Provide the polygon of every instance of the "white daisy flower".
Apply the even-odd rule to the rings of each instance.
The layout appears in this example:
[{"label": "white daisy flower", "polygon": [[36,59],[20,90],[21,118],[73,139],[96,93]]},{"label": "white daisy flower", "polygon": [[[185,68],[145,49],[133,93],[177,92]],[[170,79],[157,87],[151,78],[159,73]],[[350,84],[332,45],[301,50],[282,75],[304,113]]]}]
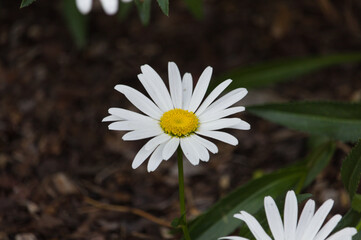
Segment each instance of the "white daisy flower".
[{"label": "white daisy flower", "polygon": [[[100,2],[106,14],[110,15],[114,15],[118,10],[119,0],[100,0]],[[88,14],[90,11],[92,7],[93,0],[76,0],[76,5],[79,11],[83,14]],[[129,2],[129,0],[121,0],[124,2]]]},{"label": "white daisy flower", "polygon": [[[329,199],[315,212],[315,202],[312,200],[307,201],[303,210],[297,224],[298,212],[298,205],[296,196],[294,191],[289,191],[286,197],[284,209],[284,217],[282,222],[281,216],[274,200],[269,196],[265,197],[264,203],[268,224],[272,233],[274,240],[352,240],[352,236],[356,234],[357,230],[351,227],[347,227],[329,236],[343,216],[338,214],[334,216],[321,228],[333,205],[333,200]],[[259,223],[253,216],[242,210],[240,213],[234,215],[234,217],[242,220],[246,223],[256,240],[272,240]],[[245,238],[233,236],[218,238],[220,239],[227,240],[249,240]]]},{"label": "white daisy flower", "polygon": [[250,124],[238,118],[225,118],[231,115],[245,110],[243,106],[231,107],[247,94],[246,88],[239,88],[232,91],[215,101],[215,100],[233,80],[226,80],[216,87],[202,103],[212,75],[212,67],[207,67],[201,75],[196,86],[193,91],[193,82],[191,74],[185,73],[182,79],[176,63],[168,62],[170,92],[161,78],[154,69],[147,65],[140,66],[142,73],[137,76],[149,95],[150,99],[137,90],[125,85],[116,85],[115,89],[124,94],[129,101],[146,115],[119,108],[110,108],[108,112],[112,114],[102,121],[116,121],[109,125],[109,130],[130,131],[123,136],[123,140],[127,141],[151,138],[140,150],[135,157],[132,167],[137,168],[150,156],[147,168],[149,172],[155,170],[163,160],[168,160],[180,146],[187,159],[194,165],[199,164],[200,160],[206,162],[210,159],[209,152],[217,153],[218,149],[216,145],[204,137],[216,139],[232,145],[238,145],[238,140],[231,134],[217,130],[228,128],[243,130],[250,130]]}]

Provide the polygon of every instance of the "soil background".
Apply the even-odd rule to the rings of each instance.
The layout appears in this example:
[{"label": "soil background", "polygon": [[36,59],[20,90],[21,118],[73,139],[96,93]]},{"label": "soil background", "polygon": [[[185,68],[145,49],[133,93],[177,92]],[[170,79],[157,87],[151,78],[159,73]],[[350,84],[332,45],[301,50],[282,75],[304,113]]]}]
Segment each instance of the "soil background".
[{"label": "soil background", "polygon": [[[117,17],[105,15],[97,3],[88,17],[88,44],[82,51],[77,48],[69,32],[61,10],[61,1],[37,1],[28,8],[19,9],[20,1],[0,0],[0,239],[34,240],[51,239],[179,239],[168,234],[168,228],[134,213],[134,209],[144,211],[168,223],[179,216],[176,159],[162,163],[154,173],[147,173],[145,164],[133,171],[130,163],[145,141],[125,142],[120,139],[123,133],[109,131],[106,124],[100,122],[110,107],[134,108],[124,97],[112,88],[118,83],[126,84],[143,91],[136,77],[142,64],[149,64],[166,79],[168,61],[176,61],[182,73],[190,72],[196,80],[206,66],[213,66],[215,76],[235,67],[249,65],[277,59],[361,51],[361,1],[306,0],[298,1],[275,0],[271,1],[235,0],[220,1],[204,0],[204,19],[196,20],[182,1],[170,0],[170,17],[164,16],[154,1],[149,26],[142,26],[134,6],[127,19],[120,21]],[[212,156],[210,162],[195,167],[185,163],[186,191],[190,219],[196,217],[233,189],[248,181],[257,173],[271,172],[302,159],[307,153],[307,135],[283,127],[255,117],[246,112],[239,116],[253,125],[251,131],[232,131],[239,140],[239,145],[235,147],[218,142],[219,153]],[[253,90],[240,104],[247,105],[257,103],[318,99],[361,101],[361,70],[358,64],[347,64],[322,70],[275,86]],[[335,156],[325,170],[307,190],[318,203],[332,197],[335,201],[334,213],[344,213],[349,203],[339,176],[341,162],[351,146],[339,143]]]}]

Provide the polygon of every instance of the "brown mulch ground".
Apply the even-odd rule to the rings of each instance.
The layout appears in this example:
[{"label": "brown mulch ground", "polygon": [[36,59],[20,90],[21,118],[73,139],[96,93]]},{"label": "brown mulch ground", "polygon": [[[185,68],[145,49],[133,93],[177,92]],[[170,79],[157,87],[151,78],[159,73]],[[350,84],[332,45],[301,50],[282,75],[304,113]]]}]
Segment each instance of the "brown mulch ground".
[{"label": "brown mulch ground", "polygon": [[[192,17],[181,1],[171,1],[170,17],[163,16],[155,3],[149,27],[142,27],[135,11],[123,22],[103,14],[100,8],[89,15],[89,44],[82,52],[76,49],[62,17],[60,1],[38,1],[30,7],[19,10],[19,1],[1,1],[0,3],[0,239],[162,239],[168,236],[166,227],[139,216],[139,209],[168,222],[179,215],[176,159],[165,162],[153,173],[147,173],[145,164],[133,171],[131,161],[144,142],[122,142],[120,133],[109,131],[101,121],[110,106],[131,106],[122,95],[113,90],[113,86],[119,83],[140,87],[136,77],[142,64],[148,63],[165,77],[168,60],[176,61],[182,72],[191,72],[197,78],[206,66],[213,66],[216,75],[237,66],[281,58],[356,51],[361,51],[361,4],[356,1],[339,2],[327,0],[287,1],[283,0],[269,1],[235,0],[223,1],[205,0],[205,17],[201,22]],[[185,165],[189,217],[198,215],[231,190],[250,179],[255,169],[270,172],[305,156],[307,136],[256,118],[246,113],[242,117],[252,124],[252,131],[234,132],[241,143],[236,147],[219,143],[220,153],[212,157],[210,162],[196,167]],[[319,99],[361,100],[361,71],[358,65],[343,65],[302,77],[302,81],[294,81],[252,92],[244,103],[286,100]],[[339,178],[340,161],[345,155],[348,145],[341,145],[332,163],[309,189],[320,202],[331,197],[336,200],[335,211],[344,212],[347,205]],[[124,206],[119,209],[103,203]]]}]

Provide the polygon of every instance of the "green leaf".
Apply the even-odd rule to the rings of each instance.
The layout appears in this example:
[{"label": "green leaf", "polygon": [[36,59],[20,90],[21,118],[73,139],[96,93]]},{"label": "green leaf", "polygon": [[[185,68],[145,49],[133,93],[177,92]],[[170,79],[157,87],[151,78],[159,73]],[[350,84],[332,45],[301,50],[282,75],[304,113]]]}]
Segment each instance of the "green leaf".
[{"label": "green leaf", "polygon": [[192,13],[197,19],[199,19],[203,18],[203,1],[201,0],[185,0],[185,2]]},{"label": "green leaf", "polygon": [[69,29],[74,40],[78,48],[82,48],[86,45],[87,41],[87,18],[79,12],[77,8],[74,0],[63,0],[63,13]]},{"label": "green leaf", "polygon": [[[262,225],[264,229],[268,229],[268,224],[265,212],[263,207],[258,213],[253,215],[259,222]],[[242,226],[239,235],[246,238],[251,239],[253,238],[253,235],[246,224],[242,223]],[[279,210],[281,215],[283,215],[284,206],[285,202],[286,195],[282,195],[275,199],[275,201],[277,206]],[[297,200],[299,204],[310,198],[312,194],[307,193],[305,194],[297,194]]]},{"label": "green leaf", "polygon": [[359,232],[351,239],[356,240],[361,240],[361,233],[360,229],[361,213],[353,210],[351,209],[345,214],[339,223],[336,227],[333,232],[336,232],[346,227],[355,227],[357,228]]},{"label": "green leaf", "polygon": [[308,168],[307,175],[305,179],[305,181],[301,189],[309,185],[317,176],[328,164],[332,158],[334,154],[335,150],[335,143],[331,141],[330,141],[323,143],[314,148],[308,155],[305,160],[306,167]]},{"label": "green leaf", "polygon": [[233,215],[241,210],[245,210],[251,214],[258,212],[263,206],[263,201],[265,196],[270,195],[273,197],[277,197],[293,187],[301,176],[305,174],[305,169],[301,167],[284,169],[275,173],[270,174],[254,180],[240,187],[215,204],[211,209],[201,216],[199,217],[190,224],[190,235],[193,240],[203,240],[216,239],[219,237],[225,236],[233,231],[240,225],[240,221],[233,218]]},{"label": "green leaf", "polygon": [[122,20],[126,19],[126,17],[130,14],[133,4],[132,2],[124,2],[120,1],[118,15],[117,13],[118,19]]},{"label": "green leaf", "polygon": [[361,231],[360,231],[354,236],[353,236],[352,240],[361,240]]},{"label": "green leaf", "polygon": [[361,174],[361,139],[360,139],[357,144],[343,162],[342,164],[341,173],[342,181],[345,186],[346,189],[350,195],[350,199],[354,199],[353,198],[356,193],[358,186],[360,182]]},{"label": "green leaf", "polygon": [[352,203],[352,209],[360,213],[361,213],[361,196],[360,194],[356,194],[353,198]]},{"label": "green leaf", "polygon": [[211,88],[213,88],[223,81],[228,78],[233,79],[233,83],[228,88],[233,89],[243,87],[249,88],[260,87],[295,78],[307,73],[327,67],[344,63],[359,62],[361,61],[361,53],[351,53],[347,54],[340,54],[321,56],[301,58],[302,59],[290,59],[280,60],[258,64],[256,65],[237,68],[221,76],[211,83]]},{"label": "green leaf", "polygon": [[328,164],[332,158],[334,154],[335,148],[335,143],[329,140],[321,139],[317,137],[312,137],[309,142],[313,141],[312,146],[311,144],[310,149],[305,159],[295,164],[295,166],[306,166],[307,170],[306,174],[300,179],[298,183],[296,188],[296,192],[301,192],[302,189],[310,185],[317,176]]},{"label": "green leaf", "polygon": [[22,0],[20,7],[21,8],[29,6],[31,4],[37,0]]},{"label": "green leaf", "polygon": [[148,24],[150,20],[151,2],[151,0],[141,0],[143,1],[138,0],[134,0],[136,4],[141,21],[144,25],[148,25]]},{"label": "green leaf", "polygon": [[294,102],[292,103],[270,104],[247,107],[248,111],[258,116],[293,129],[306,132],[311,134],[327,136],[327,137],[344,141],[356,141],[361,135],[361,103],[322,102]]},{"label": "green leaf", "polygon": [[166,16],[169,16],[169,0],[157,0],[158,3],[161,9]]},{"label": "green leaf", "polygon": [[361,213],[355,211],[351,209],[345,214],[339,223],[336,227],[333,232],[336,232],[346,227],[355,227],[360,223],[361,217]]}]

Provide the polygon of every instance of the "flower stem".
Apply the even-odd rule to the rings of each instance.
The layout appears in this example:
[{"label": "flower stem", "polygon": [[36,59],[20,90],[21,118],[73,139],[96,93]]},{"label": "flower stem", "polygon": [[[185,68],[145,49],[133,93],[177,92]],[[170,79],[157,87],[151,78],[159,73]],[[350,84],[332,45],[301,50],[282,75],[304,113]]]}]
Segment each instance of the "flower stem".
[{"label": "flower stem", "polygon": [[184,186],[184,182],[183,163],[183,153],[180,147],[179,146],[177,153],[178,163],[178,167],[179,187],[179,196],[180,204],[182,228],[184,234],[184,238],[187,240],[191,240],[188,229],[187,225],[186,214],[185,201]]}]

